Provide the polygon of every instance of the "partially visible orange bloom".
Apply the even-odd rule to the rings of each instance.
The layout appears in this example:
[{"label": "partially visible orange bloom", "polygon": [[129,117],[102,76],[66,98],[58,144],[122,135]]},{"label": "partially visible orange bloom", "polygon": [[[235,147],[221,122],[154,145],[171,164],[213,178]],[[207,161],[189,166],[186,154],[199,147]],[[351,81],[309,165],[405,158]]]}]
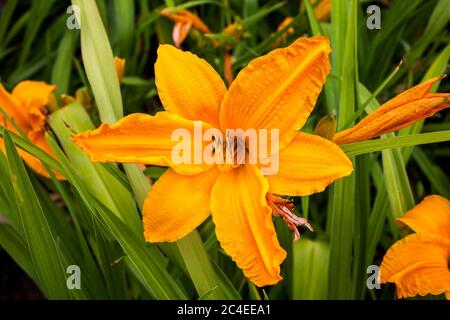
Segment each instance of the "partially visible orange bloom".
[{"label": "partially visible orange bloom", "polygon": [[[313,10],[314,14],[318,21],[324,22],[329,20],[331,15],[332,5],[332,1],[330,0],[309,0],[310,2],[313,6]],[[305,8],[303,0],[301,1],[300,4],[300,10],[302,13]]]},{"label": "partially visible orange bloom", "polygon": [[185,9],[181,9],[174,11],[174,8],[168,7],[158,12],[162,15],[174,21],[175,23],[173,30],[172,36],[175,46],[179,48],[184,41],[192,27],[206,34],[211,32],[207,25],[195,14]]},{"label": "partially visible orange bloom", "polygon": [[[286,43],[287,36],[290,35],[294,34],[295,31],[293,27],[291,26],[279,37],[275,43],[275,47],[279,47],[281,43]],[[294,17],[288,16],[279,24],[276,31],[279,32],[289,25],[294,19]]]},{"label": "partially visible orange bloom", "polygon": [[114,62],[115,68],[119,81],[121,84],[125,71],[126,60],[119,57],[114,57]]},{"label": "partially visible orange bloom", "polygon": [[331,13],[331,0],[310,0],[311,3],[314,4],[318,2],[317,4],[314,8],[314,13],[318,21],[325,21],[329,20]]},{"label": "partially visible orange bloom", "polygon": [[[45,151],[50,155],[54,156],[53,152],[45,138],[46,117],[47,111],[46,106],[49,102],[50,96],[56,88],[54,85],[49,85],[43,82],[31,81],[21,81],[13,90],[11,94],[7,92],[0,83],[0,106],[17,125],[27,136],[32,143]],[[50,176],[41,161],[25,151],[17,147],[18,152],[23,159],[35,172],[46,177]],[[0,114],[0,123],[13,133],[19,134],[14,126]],[[0,138],[0,149],[5,152],[4,140]],[[57,174],[57,178],[63,178]]]},{"label": "partially visible orange bloom", "polygon": [[450,202],[441,196],[433,195],[427,197],[418,205],[397,220],[412,229],[415,233],[408,236],[392,245],[383,258],[380,271],[380,283],[395,282],[398,298],[412,297],[418,295],[424,296],[428,294],[437,295],[445,293],[447,299],[450,299],[450,271],[449,267],[450,251]]},{"label": "partially visible orange bloom", "polygon": [[[144,237],[149,242],[176,241],[191,232],[211,215],[220,244],[253,283],[258,286],[273,285],[281,280],[280,266],[287,254],[279,244],[272,219],[273,215],[282,218],[294,232],[301,225],[309,226],[305,220],[292,213],[292,203],[275,195],[302,196],[322,191],[334,181],[351,174],[353,165],[340,147],[330,141],[318,136],[300,132],[315,105],[330,69],[329,56],[331,50],[328,38],[320,37],[300,38],[287,47],[275,50],[250,62],[237,76],[228,90],[215,70],[203,59],[169,45],[160,45],[155,66],[155,79],[159,96],[166,111],[153,116],[142,114],[129,115],[113,125],[105,124],[95,130],[73,136],[73,140],[95,161],[143,163],[170,167],[156,182],[149,192],[143,208]],[[188,140],[193,146],[194,121],[201,123],[204,130],[215,128],[223,133],[230,129],[278,129],[279,139],[279,169],[274,175],[263,175],[262,163],[254,164],[189,162],[175,163],[171,157],[173,148],[178,142],[171,139],[174,129],[182,129],[190,133]],[[217,146],[214,150],[223,155],[231,150],[226,147]]]},{"label": "partially visible orange bloom", "polygon": [[429,117],[443,109],[450,107],[450,93],[431,93],[432,86],[443,78],[435,77],[420,84],[398,95],[381,106],[363,119],[355,126],[337,133],[332,140],[339,145],[368,140],[381,135],[395,131],[413,124],[422,119]]}]

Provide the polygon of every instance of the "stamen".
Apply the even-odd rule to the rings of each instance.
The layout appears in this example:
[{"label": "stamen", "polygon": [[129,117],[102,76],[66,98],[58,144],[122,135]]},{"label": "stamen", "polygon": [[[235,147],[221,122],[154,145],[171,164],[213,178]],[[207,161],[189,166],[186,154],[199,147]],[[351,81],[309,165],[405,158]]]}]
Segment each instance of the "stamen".
[{"label": "stamen", "polygon": [[271,193],[267,193],[266,197],[268,204],[272,209],[273,215],[281,217],[285,223],[286,223],[290,230],[294,232],[294,241],[296,241],[300,238],[300,234],[297,227],[305,226],[312,232],[314,231],[312,227],[305,218],[299,217],[292,213],[294,206],[291,200],[282,198]]}]

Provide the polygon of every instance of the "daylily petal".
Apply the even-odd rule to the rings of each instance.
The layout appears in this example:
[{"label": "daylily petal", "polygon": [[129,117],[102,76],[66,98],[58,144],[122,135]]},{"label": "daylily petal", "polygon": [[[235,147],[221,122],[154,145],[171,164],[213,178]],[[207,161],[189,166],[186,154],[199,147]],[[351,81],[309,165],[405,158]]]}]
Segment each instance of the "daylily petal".
[{"label": "daylily petal", "polygon": [[328,38],[321,36],[308,38],[300,38],[288,47],[274,50],[266,55],[251,61],[248,66],[239,73],[226,94],[223,100],[220,112],[220,124],[222,129],[258,129],[263,128],[280,130],[280,150],[294,138],[297,130],[303,126],[314,107],[330,68],[328,56],[331,50]]},{"label": "daylily petal", "polygon": [[426,197],[422,202],[402,216],[398,221],[404,224],[417,233],[424,233],[444,237],[450,240],[450,201],[438,195],[432,195]]},{"label": "daylily petal", "polygon": [[143,213],[144,234],[147,241],[154,242],[174,241],[178,240],[199,226],[209,215],[209,205],[211,190],[219,174],[218,168],[214,167],[207,171],[193,176],[185,176],[178,174],[171,168],[163,174],[151,188],[145,201]]},{"label": "daylily petal", "polygon": [[227,172],[222,172],[212,190],[210,206],[212,215],[216,228],[216,235],[222,247],[231,257],[243,271],[246,276],[257,286],[273,285],[281,280],[280,271],[280,265],[286,256],[286,252],[280,247],[273,224],[271,211],[266,202],[266,196],[268,189],[268,183],[255,166],[244,165]]},{"label": "daylily petal", "polygon": [[160,45],[158,49],[158,57],[155,66],[155,74],[158,93],[165,110],[183,117],[190,120],[203,120],[218,128],[218,120],[220,105],[226,90],[225,85],[220,77],[212,67],[204,60],[189,52],[185,52],[170,45]]},{"label": "daylily petal", "polygon": [[[203,163],[195,160],[194,153],[200,156],[207,143],[200,146],[200,150],[195,150],[195,144],[202,140],[202,136],[196,138],[194,130],[194,122],[166,112],[160,112],[153,116],[142,114],[134,114],[124,117],[114,125],[104,124],[97,129],[73,136],[73,141],[81,147],[90,157],[93,161],[104,162],[118,162],[151,164],[161,166],[171,166],[180,174],[196,174],[206,170],[212,166]],[[180,144],[183,140],[189,144],[191,154],[186,155],[188,159],[184,163],[179,161],[173,161],[172,152],[175,146]],[[190,135],[181,140],[172,139],[173,133],[180,132]],[[196,122],[202,125],[203,130],[211,128],[207,123]],[[204,134],[200,129],[199,134]]]},{"label": "daylily petal", "polygon": [[277,174],[267,176],[270,186],[270,192],[272,193],[293,196],[304,196],[323,191],[327,186],[337,179],[350,175],[353,169],[352,163],[341,149],[335,144],[328,140],[318,136],[299,132],[291,143],[279,153],[279,170]]},{"label": "daylily petal", "polygon": [[189,32],[192,26],[192,22],[188,21],[189,22],[183,22],[179,21],[181,22],[176,22],[173,29],[172,36],[175,46],[178,47],[183,43]]},{"label": "daylily petal", "polygon": [[418,234],[412,234],[397,242],[390,248],[384,257],[381,265],[380,274],[381,283],[391,282],[395,283],[397,288],[397,294],[399,298],[412,297],[418,295],[423,296],[429,294],[438,295],[450,291],[450,272],[448,268],[448,260],[450,256],[450,240],[432,235]]},{"label": "daylily petal", "polygon": [[[13,119],[19,127],[24,128],[28,127],[28,116],[25,108],[21,104],[20,100],[5,90],[5,89],[0,83],[0,107],[7,113],[9,117]],[[0,114],[0,121],[1,121],[0,125],[4,125],[5,120],[2,114]],[[8,127],[10,128],[11,123]]]},{"label": "daylily petal", "polygon": [[364,118],[355,126],[337,133],[332,140],[339,145],[368,140],[381,135],[399,130],[412,124],[422,119],[426,118],[443,109],[450,107],[450,94],[442,93],[433,94],[428,92],[431,88],[440,78],[433,78],[408,90],[392,99]]},{"label": "daylily petal", "polygon": [[44,106],[48,103],[50,94],[56,89],[56,86],[47,84],[47,83],[39,81],[34,81],[26,80],[28,81],[23,81],[17,84],[15,88],[13,89],[12,94],[14,96],[19,100],[25,105],[27,105],[32,101],[36,102],[42,106]]}]

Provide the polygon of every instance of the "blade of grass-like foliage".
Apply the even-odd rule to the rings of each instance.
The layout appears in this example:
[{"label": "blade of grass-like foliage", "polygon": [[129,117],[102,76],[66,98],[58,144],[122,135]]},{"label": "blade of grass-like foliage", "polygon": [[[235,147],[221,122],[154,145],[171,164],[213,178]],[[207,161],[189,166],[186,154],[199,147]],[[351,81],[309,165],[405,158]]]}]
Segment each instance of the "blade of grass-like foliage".
[{"label": "blade of grass-like foliage", "polygon": [[321,29],[320,24],[315,15],[313,7],[310,1],[308,0],[303,0],[307,14],[310,27],[313,35],[319,35],[323,34],[322,30]]},{"label": "blade of grass-like foliage", "polygon": [[193,7],[208,4],[212,4],[220,6],[223,4],[220,1],[216,0],[195,0],[193,1],[187,1],[178,5],[168,5],[167,3],[167,6],[173,7],[175,12],[175,10],[192,8]]},{"label": "blade of grass-like foliage", "polygon": [[445,172],[429,158],[427,154],[419,147],[415,147],[412,156],[414,160],[420,168],[430,182],[432,186],[438,193],[442,195],[448,199],[450,199],[450,192],[449,188],[450,184],[450,180]]},{"label": "blade of grass-like foliage", "polygon": [[118,218],[104,205],[87,191],[78,177],[75,170],[71,166],[54,139],[50,136],[47,138],[50,145],[61,162],[61,165],[67,173],[67,178],[79,194],[86,208],[93,216],[96,219],[103,222],[106,228],[111,231],[115,239],[119,242],[130,261],[130,269],[141,283],[155,299],[181,299],[186,298],[185,294],[165,269],[166,264],[163,255],[154,247],[146,247],[142,237],[134,232]]},{"label": "blade of grass-like foliage", "polygon": [[[329,299],[341,299],[352,298],[352,277],[351,273],[353,240],[352,231],[355,226],[355,174],[334,183],[331,189],[330,200],[328,206],[328,218],[331,219],[329,224],[330,244],[329,285]],[[338,57],[334,56],[333,63],[337,63],[338,58],[344,62],[336,68],[341,78],[339,106],[337,114],[337,123],[339,128],[350,119],[355,110],[356,99],[354,94],[357,81],[357,59],[356,54],[357,42],[357,9],[358,1],[354,0],[350,1],[347,15],[347,0],[339,1],[333,0],[332,19],[339,19],[332,22],[337,29],[331,42],[337,47]],[[345,16],[349,16],[345,24],[345,29],[343,29],[341,23]],[[345,12],[344,16],[335,17],[334,8],[341,14]],[[344,10],[340,13],[339,9]]]},{"label": "blade of grass-like foliage", "polygon": [[113,214],[100,202],[94,198],[93,201],[97,211],[103,221],[104,220],[107,226],[127,254],[127,259],[132,266],[132,270],[136,272],[138,278],[152,296],[158,299],[185,299],[187,298],[184,292],[175,282],[167,272],[161,266],[162,259],[155,260],[150,257],[149,252],[155,252],[155,257],[157,248],[147,247],[140,237],[136,235],[121,221]]},{"label": "blade of grass-like foliage", "polygon": [[372,167],[372,174],[376,181],[378,177],[379,182],[381,183],[377,184],[377,193],[370,215],[368,223],[367,234],[366,264],[367,266],[373,264],[373,260],[375,255],[376,249],[382,235],[385,224],[388,211],[390,207],[385,185],[385,182],[383,178],[383,173],[380,165],[377,164]]},{"label": "blade of grass-like foliage", "polygon": [[[58,161],[36,146],[27,140],[15,134],[10,132],[9,134],[11,138],[15,145],[26,151],[42,161],[49,166],[54,170],[58,172],[64,176],[64,170],[58,162]],[[3,137],[4,133],[0,125],[0,137]]]},{"label": "blade of grass-like foliage", "polygon": [[113,48],[115,48],[116,55],[127,60],[131,59],[131,51],[133,48],[134,39],[135,35],[135,1],[114,1],[109,3],[112,8],[113,16],[111,35],[114,44]]},{"label": "blade of grass-like foliage", "polygon": [[[16,8],[19,2],[18,0],[10,0],[5,3],[3,8],[2,9],[1,17],[0,22],[0,39],[5,39],[5,34],[8,28],[11,21],[11,19]],[[1,49],[3,44],[0,44]]]},{"label": "blade of grass-like foliage", "polygon": [[[334,78],[329,77],[326,82],[324,86],[324,91],[326,102],[327,114],[331,115],[336,113],[337,96],[335,96],[336,92],[336,85],[337,79],[332,79]],[[303,0],[307,14],[310,27],[311,31],[314,36],[326,34],[329,38],[330,35],[324,33],[320,24],[316,17],[312,6],[309,0]],[[335,58],[333,53],[330,59],[333,61]]]},{"label": "blade of grass-like foliage", "polygon": [[[215,276],[215,272],[210,263],[202,265],[198,265],[198,261],[208,261],[209,259],[198,232],[192,232],[189,236],[177,241],[177,244],[187,268],[189,274],[196,288],[196,290],[199,295],[204,297],[207,292],[208,294],[208,299],[240,299],[239,295],[235,289],[229,286],[224,286],[219,276]],[[199,266],[203,268],[203,270],[198,270]],[[214,275],[217,279],[211,279]],[[204,275],[208,275],[208,278],[205,278]]]},{"label": "blade of grass-like foliage", "polygon": [[23,44],[20,54],[19,63],[19,67],[23,67],[25,63],[29,56],[30,51],[34,40],[41,25],[51,9],[55,0],[44,1],[36,0],[31,1],[31,15],[26,28]]},{"label": "blade of grass-like foliage", "polygon": [[[409,210],[414,207],[415,203],[408,177],[406,171],[406,167],[399,147],[394,149],[386,150],[382,150],[382,160],[384,175],[388,197],[391,205],[390,216],[393,221],[400,217]],[[385,136],[395,137],[394,133]]]},{"label": "blade of grass-like foliage", "polygon": [[367,141],[354,143],[340,146],[348,156],[355,156],[368,153],[380,151],[387,149],[391,149],[396,148],[413,146],[425,144],[436,143],[450,141],[450,130],[444,130],[446,131],[430,132],[431,133],[416,134],[405,136],[399,136],[382,139],[378,139]]},{"label": "blade of grass-like foliage", "polygon": [[354,246],[352,276],[352,296],[356,299],[363,299],[366,286],[365,284],[365,280],[367,276],[365,263],[366,259],[367,227],[370,214],[371,199],[370,186],[370,155],[364,155],[359,157],[355,158],[355,182],[357,186],[355,194],[355,216],[354,241]]},{"label": "blade of grass-like foliage", "polygon": [[22,224],[20,220],[20,217],[15,199],[14,191],[10,176],[8,160],[7,159],[3,152],[0,152],[0,213],[19,234],[23,236]]},{"label": "blade of grass-like foliage", "polygon": [[[426,80],[436,76],[440,76],[444,73],[450,58],[450,44],[448,44],[436,58],[427,72],[424,76],[422,80]],[[408,135],[416,133],[419,133],[422,129],[424,123],[424,119],[406,128],[400,130],[399,133],[401,135]],[[407,148],[403,148],[403,155],[406,162],[407,162],[411,155],[413,148],[409,147],[405,147]],[[438,90],[439,83],[436,83],[432,90],[434,92]]]},{"label": "blade of grass-like foliage", "polygon": [[56,85],[57,87],[56,93],[59,94],[68,93],[71,76],[71,68],[73,59],[75,53],[76,43],[78,36],[77,32],[71,31],[67,31],[64,35],[59,45],[57,54],[55,62],[52,69],[51,83]]},{"label": "blade of grass-like foliage", "polygon": [[35,275],[32,261],[26,244],[19,234],[14,230],[11,226],[4,223],[0,223],[0,245],[13,259],[22,270],[39,286]]},{"label": "blade of grass-like foliage", "polygon": [[243,20],[245,26],[248,27],[253,25],[274,11],[277,10],[285,5],[285,2],[279,2],[272,5],[268,5],[261,8],[254,14],[244,19],[244,22]]},{"label": "blade of grass-like foliage", "polygon": [[424,34],[419,37],[417,42],[408,53],[405,59],[409,64],[413,63],[420,57],[430,44],[431,42],[436,41],[438,35],[442,33],[445,28],[448,28],[448,24],[450,20],[450,0],[438,0],[436,4],[430,17],[426,28]]},{"label": "blade of grass-like foliage", "polygon": [[294,243],[293,248],[293,267],[295,271],[293,275],[292,292],[292,299],[301,300],[322,300],[327,299],[328,291],[327,293],[329,258],[330,250],[327,242],[322,240],[311,240],[306,238],[302,238]]},{"label": "blade of grass-like foliage", "polygon": [[23,164],[8,133],[5,131],[3,135],[5,143],[15,196],[19,210],[20,218],[22,222],[27,244],[39,286],[49,298],[58,299],[66,299],[70,297],[68,289],[66,286],[65,268],[63,261],[61,249],[58,245],[54,233],[50,228],[27,173]]},{"label": "blade of grass-like foliage", "polygon": [[7,55],[6,49],[7,47],[17,34],[25,28],[31,15],[31,10],[27,11],[21,15],[21,17],[17,19],[10,29],[7,34],[3,39],[2,37],[2,41],[0,45],[0,58],[2,58],[6,55]]},{"label": "blade of grass-like foliage", "polygon": [[92,88],[98,108],[102,122],[114,123],[123,116],[122,100],[120,92],[119,81],[114,66],[113,55],[104,26],[97,7],[94,1],[73,0],[72,3],[80,8],[81,43],[83,62],[89,82]]},{"label": "blade of grass-like foliage", "polygon": [[88,115],[81,105],[77,103],[73,103],[58,110],[51,115],[48,122],[57,136],[70,160],[75,169],[83,173],[79,176],[81,181],[89,191],[94,196],[125,222],[137,233],[142,233],[142,228],[137,208],[130,192],[120,182],[99,164],[92,163],[86,154],[77,146],[72,143],[70,135],[73,133],[80,133],[94,128],[94,127]]}]

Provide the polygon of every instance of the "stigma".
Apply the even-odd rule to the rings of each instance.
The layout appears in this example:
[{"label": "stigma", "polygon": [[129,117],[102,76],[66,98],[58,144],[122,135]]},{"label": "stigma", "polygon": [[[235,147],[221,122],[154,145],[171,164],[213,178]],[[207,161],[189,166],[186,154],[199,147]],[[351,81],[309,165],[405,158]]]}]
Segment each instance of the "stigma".
[{"label": "stigma", "polygon": [[272,210],[272,214],[275,216],[281,217],[287,225],[290,230],[294,232],[294,241],[296,241],[300,238],[300,234],[298,230],[298,227],[305,225],[312,233],[314,231],[312,227],[305,218],[299,217],[292,212],[294,208],[293,202],[290,200],[282,198],[271,193],[267,193],[266,198],[269,206]]}]

